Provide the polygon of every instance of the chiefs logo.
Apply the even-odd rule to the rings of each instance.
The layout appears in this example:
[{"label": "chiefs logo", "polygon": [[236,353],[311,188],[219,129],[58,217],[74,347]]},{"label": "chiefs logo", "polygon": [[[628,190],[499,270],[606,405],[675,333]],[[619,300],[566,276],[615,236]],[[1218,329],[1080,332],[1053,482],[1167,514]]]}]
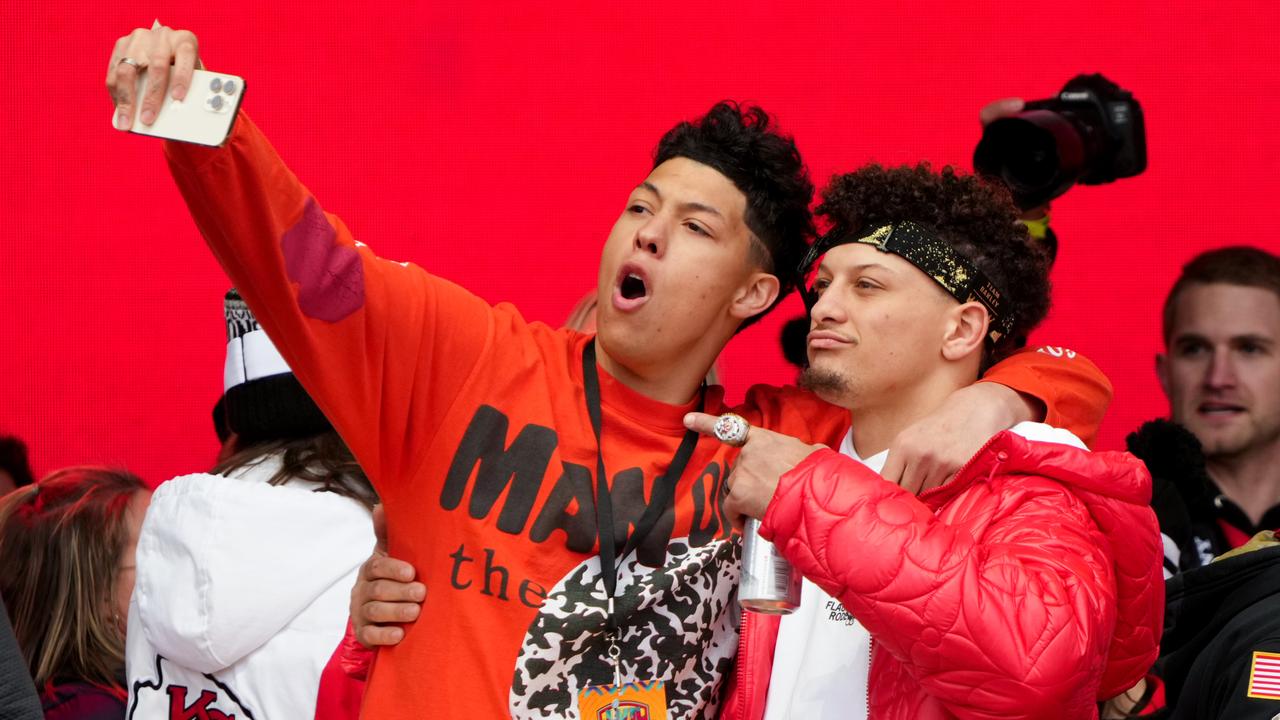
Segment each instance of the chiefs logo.
[{"label": "chiefs logo", "polygon": [[201,690],[199,696],[191,705],[187,706],[187,694],[190,689],[184,686],[172,685],[165,690],[169,698],[169,720],[236,720],[236,716],[211,707],[218,699],[218,694],[208,690]]},{"label": "chiefs logo", "polygon": [[[138,679],[133,684],[128,718],[166,718],[170,720],[255,720],[253,713],[241,705],[238,697],[230,688],[209,674],[200,674],[175,668],[164,657],[156,655],[156,680]],[[170,669],[170,678],[166,681],[165,670]]]}]

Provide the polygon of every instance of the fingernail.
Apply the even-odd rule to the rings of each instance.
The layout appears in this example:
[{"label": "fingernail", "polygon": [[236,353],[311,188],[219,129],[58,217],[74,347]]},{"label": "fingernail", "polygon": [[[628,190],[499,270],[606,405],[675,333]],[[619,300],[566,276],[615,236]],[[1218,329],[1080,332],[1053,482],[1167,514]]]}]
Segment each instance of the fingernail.
[{"label": "fingernail", "polygon": [[177,85],[173,87],[172,96],[175,101],[180,101],[184,99],[186,91],[186,88],[183,86]]},{"label": "fingernail", "polygon": [[122,110],[117,113],[116,120],[116,128],[122,131],[127,130],[129,125],[129,114]]},{"label": "fingernail", "polygon": [[147,109],[141,113],[141,122],[148,126],[154,123],[156,117],[156,113],[153,110]]},{"label": "fingernail", "polygon": [[419,587],[414,587],[411,594],[413,598],[418,601],[423,601],[425,594],[425,588]]}]

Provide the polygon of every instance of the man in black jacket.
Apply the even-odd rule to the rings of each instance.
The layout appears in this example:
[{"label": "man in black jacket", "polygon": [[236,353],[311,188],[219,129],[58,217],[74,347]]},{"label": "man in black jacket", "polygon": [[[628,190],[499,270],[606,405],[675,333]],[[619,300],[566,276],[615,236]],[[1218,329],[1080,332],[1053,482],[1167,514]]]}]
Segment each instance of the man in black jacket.
[{"label": "man in black jacket", "polygon": [[1153,475],[1170,481],[1163,499],[1157,481],[1155,503],[1165,534],[1175,542],[1166,544],[1167,556],[1177,568],[1199,567],[1232,548],[1241,546],[1258,532],[1280,528],[1280,257],[1253,247],[1229,247],[1203,253],[1187,263],[1165,302],[1163,324],[1166,353],[1157,357],[1157,372],[1169,400],[1171,420],[1191,431],[1204,449],[1203,462],[1195,462],[1185,440],[1163,428],[1145,428],[1130,442],[1134,453],[1147,460]]},{"label": "man in black jacket", "polygon": [[1163,655],[1160,664],[1164,682],[1167,708],[1153,717],[1171,720],[1218,718],[1270,720],[1280,716],[1280,543],[1270,531],[1261,533],[1242,548],[1228,552],[1209,565],[1177,575],[1167,583],[1166,625],[1161,647]]},{"label": "man in black jacket", "polygon": [[[1232,247],[1202,253],[1187,263],[1165,301],[1163,325],[1167,353],[1157,357],[1157,372],[1170,401],[1170,420],[1149,422],[1127,438],[1130,451],[1145,461],[1153,478],[1153,503],[1164,535],[1167,607],[1161,657],[1154,672],[1164,682],[1167,707],[1156,716],[1170,718],[1280,718],[1280,547],[1267,546],[1239,556],[1236,551],[1260,531],[1280,529],[1280,257],[1253,247]],[[1149,680],[1129,693],[1132,700],[1156,687]]]}]

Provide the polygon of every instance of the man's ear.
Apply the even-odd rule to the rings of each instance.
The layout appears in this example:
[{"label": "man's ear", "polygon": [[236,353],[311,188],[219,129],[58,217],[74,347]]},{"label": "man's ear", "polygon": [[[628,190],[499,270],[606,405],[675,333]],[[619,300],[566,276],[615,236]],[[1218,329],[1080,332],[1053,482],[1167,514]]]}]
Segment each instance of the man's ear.
[{"label": "man's ear", "polygon": [[733,317],[745,320],[761,313],[770,308],[778,296],[780,289],[780,284],[778,278],[771,274],[760,271],[752,274],[744,285],[740,287],[730,307],[730,313]]},{"label": "man's ear", "polygon": [[1155,368],[1158,379],[1162,389],[1167,399],[1171,399],[1170,391],[1169,364],[1169,360],[1167,355],[1158,353],[1155,357]]},{"label": "man's ear", "polygon": [[976,301],[962,304],[951,309],[945,325],[945,331],[941,350],[944,358],[949,361],[959,360],[975,352],[981,353],[987,336],[989,319],[986,308]]}]

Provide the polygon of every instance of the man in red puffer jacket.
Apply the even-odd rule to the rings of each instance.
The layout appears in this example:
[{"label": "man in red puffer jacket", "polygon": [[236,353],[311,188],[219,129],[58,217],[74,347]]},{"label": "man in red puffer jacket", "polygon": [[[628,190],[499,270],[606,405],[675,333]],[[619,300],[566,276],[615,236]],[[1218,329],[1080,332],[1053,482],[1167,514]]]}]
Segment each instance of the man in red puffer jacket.
[{"label": "man in red puffer jacket", "polygon": [[[1098,702],[1133,686],[1155,660],[1163,613],[1162,552],[1155,516],[1147,506],[1151,482],[1141,462],[1126,453],[1091,453],[1068,431],[1029,422],[996,436],[947,484],[916,496],[879,476],[889,442],[901,428],[931,412],[951,391],[977,381],[980,370],[1040,322],[1049,308],[1046,272],[1003,193],[946,169],[939,174],[922,165],[914,168],[868,168],[834,179],[819,210],[832,226],[810,255],[817,268],[806,299],[812,313],[806,384],[826,400],[849,408],[855,420],[839,453],[751,427],[732,475],[726,511],[762,519],[762,532],[805,577],[801,606],[785,618],[746,613],[735,674],[725,693],[721,717],[729,720],[1001,718],[1095,718]],[[716,418],[692,414],[689,425],[710,434]],[[720,427],[722,440],[741,442],[730,422]]]}]

